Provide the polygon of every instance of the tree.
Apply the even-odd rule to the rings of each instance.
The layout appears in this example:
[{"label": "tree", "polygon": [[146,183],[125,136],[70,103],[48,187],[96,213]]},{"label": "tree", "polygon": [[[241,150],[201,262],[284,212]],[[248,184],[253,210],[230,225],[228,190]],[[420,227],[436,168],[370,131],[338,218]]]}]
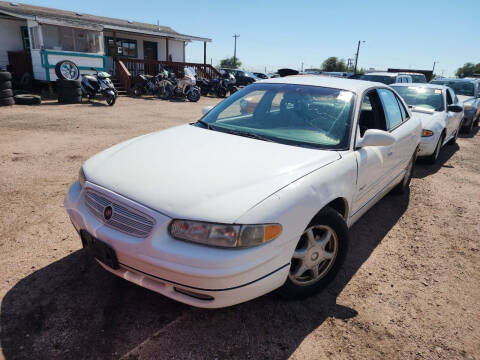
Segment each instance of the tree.
[{"label": "tree", "polygon": [[240,60],[238,58],[234,59],[233,57],[229,58],[221,59],[219,67],[226,68],[230,68],[235,69],[239,68],[242,64]]},{"label": "tree", "polygon": [[322,64],[322,70],[325,71],[332,72],[330,71],[335,71],[342,72],[347,71],[347,67],[344,60],[342,59],[339,60],[337,57],[328,57]]},{"label": "tree", "polygon": [[476,64],[470,62],[466,62],[462,67],[458,68],[455,75],[461,78],[473,76],[475,74],[479,74],[480,72],[480,63]]}]

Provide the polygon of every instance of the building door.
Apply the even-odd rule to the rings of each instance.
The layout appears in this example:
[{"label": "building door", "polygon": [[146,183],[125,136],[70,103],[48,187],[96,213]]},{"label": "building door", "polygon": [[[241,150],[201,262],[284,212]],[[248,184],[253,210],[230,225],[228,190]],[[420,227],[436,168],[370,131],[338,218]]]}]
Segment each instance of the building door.
[{"label": "building door", "polygon": [[152,60],[152,62],[146,62],[145,65],[145,74],[156,75],[158,72],[158,64],[155,63],[158,59],[157,43],[155,42],[145,41],[143,42],[144,52],[144,59],[147,60]]}]

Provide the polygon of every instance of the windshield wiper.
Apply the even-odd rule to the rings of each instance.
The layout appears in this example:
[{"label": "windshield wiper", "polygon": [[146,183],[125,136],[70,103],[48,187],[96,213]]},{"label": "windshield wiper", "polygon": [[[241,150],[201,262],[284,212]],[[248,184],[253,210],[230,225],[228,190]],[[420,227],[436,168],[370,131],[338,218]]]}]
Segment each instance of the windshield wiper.
[{"label": "windshield wiper", "polygon": [[202,120],[198,120],[197,123],[199,123],[206,127],[207,129],[211,130],[212,128],[210,124]]},{"label": "windshield wiper", "polygon": [[236,135],[247,137],[260,140],[271,142],[275,142],[273,139],[257,134],[249,132],[239,131],[237,130],[225,129],[225,133],[226,132]]}]

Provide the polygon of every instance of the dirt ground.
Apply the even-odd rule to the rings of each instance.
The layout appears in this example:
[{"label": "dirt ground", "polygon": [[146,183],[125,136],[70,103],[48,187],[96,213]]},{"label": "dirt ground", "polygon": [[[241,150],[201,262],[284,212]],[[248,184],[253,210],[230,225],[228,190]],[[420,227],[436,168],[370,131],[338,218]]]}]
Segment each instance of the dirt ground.
[{"label": "dirt ground", "polygon": [[50,101],[38,107],[18,106],[0,109],[0,323],[1,357],[8,359],[275,359],[363,358],[370,359],[480,359],[480,135],[460,137],[457,145],[443,148],[438,166],[417,163],[409,195],[401,197],[388,195],[351,228],[352,242],[345,266],[333,283],[321,293],[304,301],[287,301],[273,293],[243,304],[221,310],[204,310],[189,307],[115,277],[87,257],[63,207],[63,199],[68,187],[75,179],[82,162],[99,151],[127,138],[199,119],[202,106],[215,104],[217,99],[203,98],[198,104],[144,99],[120,98],[114,108],[98,104],[59,105]]}]

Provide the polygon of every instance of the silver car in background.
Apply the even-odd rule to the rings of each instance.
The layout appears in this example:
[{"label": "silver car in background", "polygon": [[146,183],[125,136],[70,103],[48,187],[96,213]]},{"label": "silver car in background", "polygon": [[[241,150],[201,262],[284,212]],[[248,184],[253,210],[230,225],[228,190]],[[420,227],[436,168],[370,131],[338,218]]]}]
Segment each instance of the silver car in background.
[{"label": "silver car in background", "polygon": [[436,79],[431,81],[431,84],[439,84],[448,86],[454,91],[464,108],[464,115],[462,127],[465,132],[470,133],[473,131],[473,126],[478,126],[480,115],[480,81],[475,79],[442,78],[443,79]]}]

